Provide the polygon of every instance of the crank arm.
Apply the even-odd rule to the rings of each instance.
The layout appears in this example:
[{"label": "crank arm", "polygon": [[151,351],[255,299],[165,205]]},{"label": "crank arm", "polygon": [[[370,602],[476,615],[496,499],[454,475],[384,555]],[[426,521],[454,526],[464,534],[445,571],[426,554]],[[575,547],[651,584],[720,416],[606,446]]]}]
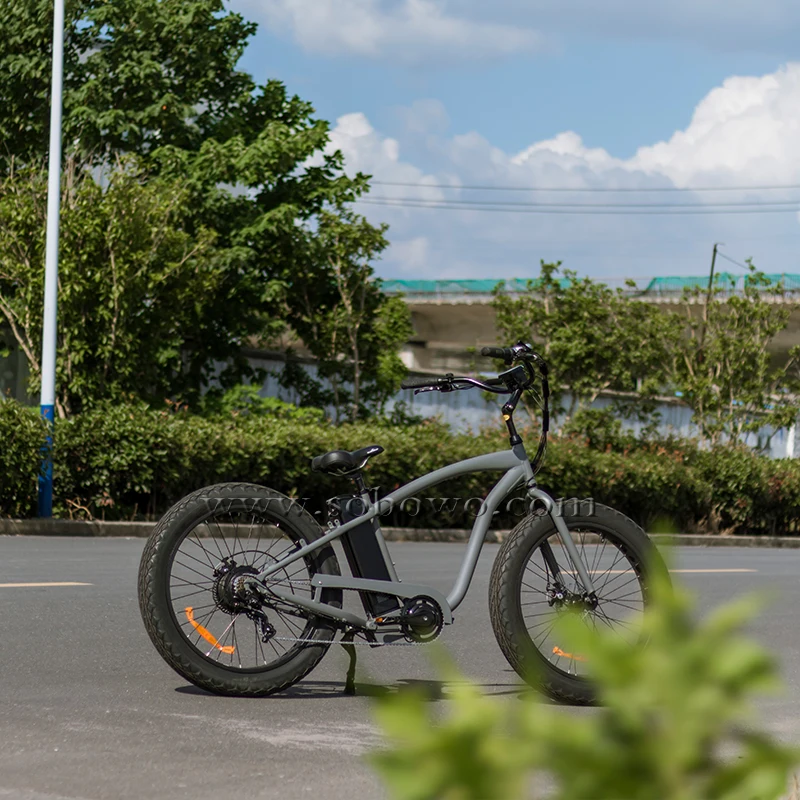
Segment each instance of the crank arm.
[{"label": "crank arm", "polygon": [[427,595],[437,602],[442,611],[445,624],[451,624],[453,620],[452,610],[447,598],[438,591],[428,586],[390,581],[356,578],[324,574],[315,574],[312,580],[313,585],[323,588],[327,587],[348,590],[373,592],[392,595],[399,598],[406,599],[412,598],[418,595]]}]

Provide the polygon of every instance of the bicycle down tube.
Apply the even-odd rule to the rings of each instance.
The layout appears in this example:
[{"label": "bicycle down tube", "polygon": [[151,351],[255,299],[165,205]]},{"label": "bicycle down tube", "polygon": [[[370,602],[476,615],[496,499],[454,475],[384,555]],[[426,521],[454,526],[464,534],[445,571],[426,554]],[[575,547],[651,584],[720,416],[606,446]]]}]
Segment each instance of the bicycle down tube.
[{"label": "bicycle down tube", "polygon": [[[374,503],[370,502],[366,513],[350,521],[340,525],[313,542],[302,547],[262,570],[252,580],[261,582],[308,554],[328,544],[359,525],[385,513],[421,491],[449,479],[468,473],[504,469],[506,473],[495,485],[483,503],[473,526],[459,573],[452,589],[446,599],[450,612],[458,607],[463,600],[469,587],[490,523],[502,500],[519,485],[533,478],[531,466],[523,447],[518,445],[511,449],[474,457],[441,468],[410,482]],[[565,524],[552,499],[540,489],[532,487],[528,489],[529,496],[543,502],[555,525],[588,593],[594,592],[592,581]],[[339,577],[336,582],[337,586],[354,590],[373,588],[366,579]],[[330,606],[314,601],[307,601],[303,605],[325,614]],[[397,586],[401,581],[380,581],[381,587]],[[293,595],[289,594],[284,599],[291,600]],[[378,527],[379,541],[383,538]],[[280,597],[284,592],[276,592]]]}]

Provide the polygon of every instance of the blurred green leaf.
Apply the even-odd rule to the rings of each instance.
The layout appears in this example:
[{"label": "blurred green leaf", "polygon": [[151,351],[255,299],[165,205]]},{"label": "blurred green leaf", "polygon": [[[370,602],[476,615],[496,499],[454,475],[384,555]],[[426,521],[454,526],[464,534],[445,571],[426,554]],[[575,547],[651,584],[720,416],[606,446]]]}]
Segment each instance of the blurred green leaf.
[{"label": "blurred green leaf", "polygon": [[789,773],[800,757],[800,752],[759,731],[749,714],[753,694],[776,684],[774,660],[760,647],[743,637],[741,629],[752,617],[758,604],[752,599],[732,603],[699,623],[685,594],[658,584],[641,628],[645,646],[632,648],[610,631],[586,626],[577,615],[565,614],[559,624],[565,645],[584,656],[599,690],[602,707],[581,715],[524,696],[509,703],[481,695],[477,687],[461,684],[448,693],[447,712],[442,720],[418,698],[390,694],[377,702],[376,715],[387,737],[387,749],[371,758],[392,796],[401,800],[430,800],[450,797],[476,799],[533,797],[531,787],[543,785],[541,775],[555,787],[537,796],[566,800],[778,800],[786,790]]}]

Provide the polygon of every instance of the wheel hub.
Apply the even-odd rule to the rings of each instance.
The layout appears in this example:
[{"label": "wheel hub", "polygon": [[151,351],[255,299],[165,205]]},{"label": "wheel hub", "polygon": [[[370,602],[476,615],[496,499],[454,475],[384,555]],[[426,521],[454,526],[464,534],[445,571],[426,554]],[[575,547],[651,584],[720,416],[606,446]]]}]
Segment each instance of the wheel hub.
[{"label": "wheel hub", "polygon": [[548,603],[551,607],[568,609],[580,611],[594,611],[598,605],[598,599],[595,594],[586,592],[580,593],[571,592],[561,585],[556,585],[548,588]]},{"label": "wheel hub", "polygon": [[212,590],[213,599],[218,608],[228,614],[232,615],[251,610],[251,605],[248,601],[249,593],[245,585],[244,577],[258,574],[258,570],[250,565],[237,565],[233,559],[225,559],[213,572],[215,581]]}]

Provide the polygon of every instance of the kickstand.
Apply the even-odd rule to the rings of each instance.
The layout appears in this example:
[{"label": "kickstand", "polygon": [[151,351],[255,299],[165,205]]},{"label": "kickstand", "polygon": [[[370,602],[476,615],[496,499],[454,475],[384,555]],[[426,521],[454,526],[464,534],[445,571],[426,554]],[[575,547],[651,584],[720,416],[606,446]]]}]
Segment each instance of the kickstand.
[{"label": "kickstand", "polygon": [[353,696],[356,694],[355,681],[355,675],[357,655],[357,648],[353,643],[354,631],[345,633],[340,643],[343,648],[348,654],[350,660],[347,673],[344,691],[345,695]]}]

